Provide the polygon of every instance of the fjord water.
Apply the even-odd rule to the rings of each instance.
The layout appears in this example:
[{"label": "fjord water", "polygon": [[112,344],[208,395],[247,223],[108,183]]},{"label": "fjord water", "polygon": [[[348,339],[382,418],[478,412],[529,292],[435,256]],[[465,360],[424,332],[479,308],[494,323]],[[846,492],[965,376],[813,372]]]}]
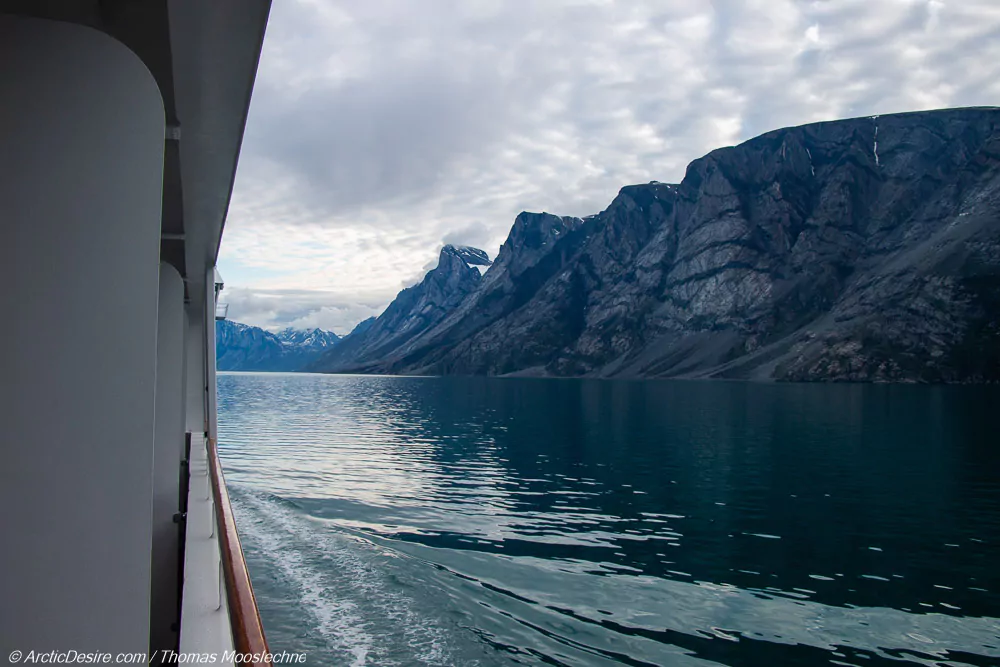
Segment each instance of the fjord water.
[{"label": "fjord water", "polygon": [[220,451],[267,636],[273,650],[305,651],[310,665],[761,665],[1000,664],[1000,391],[987,387],[755,384],[718,382],[369,377],[298,374],[221,374],[218,379]]}]

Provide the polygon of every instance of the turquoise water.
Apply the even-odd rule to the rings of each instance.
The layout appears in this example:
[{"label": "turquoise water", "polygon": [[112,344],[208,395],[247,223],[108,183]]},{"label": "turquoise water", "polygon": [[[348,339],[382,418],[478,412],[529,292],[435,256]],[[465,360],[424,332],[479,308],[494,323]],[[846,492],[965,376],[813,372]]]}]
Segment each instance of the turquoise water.
[{"label": "turquoise water", "polygon": [[362,377],[297,374],[223,374],[219,376],[220,449],[255,590],[272,650],[306,651],[309,665],[799,665],[1000,664],[1000,439],[996,431],[1000,394],[996,388],[838,385],[777,385],[707,382]]}]

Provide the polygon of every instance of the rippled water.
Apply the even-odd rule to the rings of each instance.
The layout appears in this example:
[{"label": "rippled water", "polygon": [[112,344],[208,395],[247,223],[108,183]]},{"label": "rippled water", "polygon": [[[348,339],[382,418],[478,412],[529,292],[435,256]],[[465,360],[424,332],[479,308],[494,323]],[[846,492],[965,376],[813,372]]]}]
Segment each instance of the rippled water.
[{"label": "rippled water", "polygon": [[1000,438],[996,432],[1000,395],[995,388],[771,385],[731,383],[365,377],[279,374],[223,374],[219,376],[220,448],[254,585],[272,649],[307,651],[310,665],[759,665],[1000,664]]}]

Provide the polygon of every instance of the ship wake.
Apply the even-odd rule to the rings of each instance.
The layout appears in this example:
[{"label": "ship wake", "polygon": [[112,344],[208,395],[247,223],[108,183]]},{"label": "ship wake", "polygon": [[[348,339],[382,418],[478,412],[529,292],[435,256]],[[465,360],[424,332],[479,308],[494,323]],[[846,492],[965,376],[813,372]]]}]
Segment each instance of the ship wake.
[{"label": "ship wake", "polygon": [[[425,612],[418,612],[415,600],[405,594],[384,564],[401,556],[356,536],[339,532],[328,524],[305,515],[293,504],[275,497],[243,489],[233,489],[232,501],[249,558],[255,554],[283,592],[280,604],[288,604],[287,589],[292,588],[297,602],[310,617],[314,632],[325,644],[321,649],[342,664],[363,667],[374,665],[454,665],[444,629]],[[301,620],[302,614],[296,610],[295,615]]]}]

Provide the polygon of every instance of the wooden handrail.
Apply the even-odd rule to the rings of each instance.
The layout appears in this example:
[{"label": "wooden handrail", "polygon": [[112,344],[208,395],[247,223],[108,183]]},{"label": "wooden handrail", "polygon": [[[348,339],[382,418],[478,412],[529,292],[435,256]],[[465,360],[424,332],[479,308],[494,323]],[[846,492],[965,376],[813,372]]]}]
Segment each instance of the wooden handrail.
[{"label": "wooden handrail", "polygon": [[234,648],[237,653],[251,654],[261,657],[242,664],[268,666],[272,664],[252,586],[242,550],[218,454],[217,443],[210,437],[207,444],[208,462],[215,505],[220,549]]}]

